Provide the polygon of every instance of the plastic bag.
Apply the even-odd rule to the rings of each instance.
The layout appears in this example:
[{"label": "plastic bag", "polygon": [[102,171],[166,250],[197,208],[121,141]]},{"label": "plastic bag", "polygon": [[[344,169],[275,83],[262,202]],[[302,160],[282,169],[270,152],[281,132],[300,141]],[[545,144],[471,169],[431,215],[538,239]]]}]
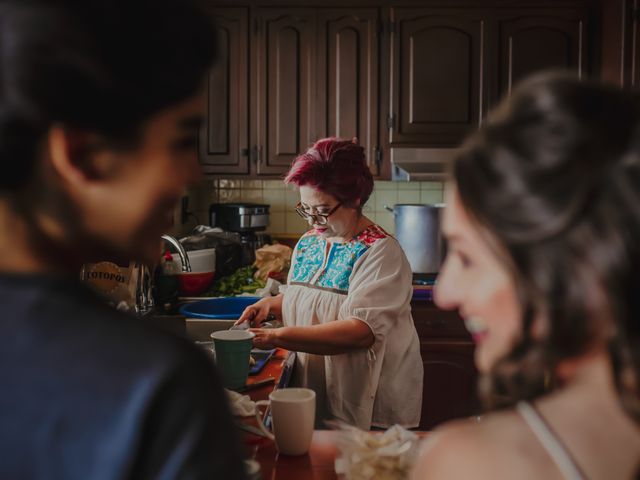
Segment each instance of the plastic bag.
[{"label": "plastic bag", "polygon": [[292,249],[286,245],[280,244],[275,244],[262,247],[255,252],[256,258],[254,265],[257,269],[254,277],[262,281],[266,281],[270,274],[279,273],[283,272],[285,277],[289,269],[292,255]]},{"label": "plastic bag", "polygon": [[402,480],[407,478],[417,458],[419,446],[419,437],[414,433],[398,425],[394,425],[384,432],[372,432],[364,431],[349,425],[332,423],[340,429],[337,445],[340,453],[335,461],[335,471],[346,480]]},{"label": "plastic bag", "polygon": [[99,295],[104,298],[106,302],[120,310],[129,311],[133,311],[136,306],[136,295],[138,282],[141,271],[133,261],[127,266],[119,265],[115,263],[107,261],[95,263],[87,263],[83,265],[81,272],[81,280]]}]

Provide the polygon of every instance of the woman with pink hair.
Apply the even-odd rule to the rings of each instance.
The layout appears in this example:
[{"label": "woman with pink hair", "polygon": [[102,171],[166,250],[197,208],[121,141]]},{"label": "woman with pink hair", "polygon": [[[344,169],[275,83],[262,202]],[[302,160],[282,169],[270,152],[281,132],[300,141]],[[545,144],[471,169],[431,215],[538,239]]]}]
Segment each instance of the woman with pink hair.
[{"label": "woman with pink hair", "polygon": [[329,138],[320,140],[294,161],[284,182],[298,186],[301,199],[295,210],[314,227],[303,235],[295,248],[287,284],[278,296],[263,299],[246,309],[237,323],[249,321],[259,327],[269,314],[282,320],[285,326],[278,329],[253,328],[255,346],[261,348],[281,347],[298,352],[293,384],[314,389],[317,395],[317,424],[327,419],[337,419],[364,429],[400,424],[406,427],[416,427],[420,419],[423,374],[418,339],[411,315],[410,307],[412,274],[407,260],[398,242],[361,212],[373,189],[373,179],[366,163],[363,148],[352,141]]}]

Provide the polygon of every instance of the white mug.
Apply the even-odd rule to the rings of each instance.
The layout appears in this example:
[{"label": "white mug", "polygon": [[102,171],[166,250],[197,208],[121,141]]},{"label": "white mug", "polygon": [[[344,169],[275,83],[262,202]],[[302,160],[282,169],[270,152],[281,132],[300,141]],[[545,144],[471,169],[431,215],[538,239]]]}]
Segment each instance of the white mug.
[{"label": "white mug", "polygon": [[265,428],[261,420],[259,411],[256,407],[256,417],[260,428],[270,439],[275,441],[279,452],[286,455],[302,455],[308,452],[311,442],[315,423],[316,395],[313,390],[305,388],[286,388],[273,391],[269,396],[269,400],[263,400],[256,402],[256,406],[265,405],[270,405],[271,409],[273,434]]}]

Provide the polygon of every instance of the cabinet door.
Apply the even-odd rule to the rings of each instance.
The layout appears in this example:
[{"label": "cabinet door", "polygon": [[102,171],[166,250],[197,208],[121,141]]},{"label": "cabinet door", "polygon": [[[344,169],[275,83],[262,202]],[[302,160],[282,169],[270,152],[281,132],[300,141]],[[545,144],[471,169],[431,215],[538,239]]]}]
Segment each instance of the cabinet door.
[{"label": "cabinet door", "polygon": [[392,72],[392,85],[391,89],[392,105],[389,122],[391,146],[457,146],[465,135],[479,124],[482,107],[483,51],[484,21],[471,9],[420,9],[398,8],[392,10],[394,37],[391,66]]},{"label": "cabinet door", "polygon": [[627,0],[625,3],[626,17],[629,18],[627,30],[627,33],[623,39],[624,44],[623,51],[625,66],[623,81],[624,85],[635,89],[640,88],[640,0]]},{"label": "cabinet door", "polygon": [[199,146],[200,160],[204,173],[231,174],[249,174],[248,145],[248,38],[248,10],[244,8],[210,8],[211,13],[216,23],[219,44],[218,49],[219,56],[208,78],[207,118],[201,128]]},{"label": "cabinet door", "polygon": [[451,419],[472,416],[478,412],[477,387],[477,374],[473,359],[474,345],[470,342],[450,340],[421,342],[421,351],[424,373],[422,412],[419,430],[429,430],[443,422]]},{"label": "cabinet door", "polygon": [[586,72],[585,58],[586,46],[586,13],[580,10],[547,9],[545,10],[526,10],[512,11],[507,18],[502,18],[499,22],[499,94],[502,96],[509,93],[516,82],[532,72],[548,69],[570,69],[581,75]]},{"label": "cabinet door", "polygon": [[316,32],[315,23],[315,10],[302,8],[259,8],[255,10],[258,31],[256,47],[256,73],[253,79],[257,98],[257,112],[255,123],[257,154],[257,174],[281,174],[287,171],[293,159],[300,153],[306,150],[315,139],[314,131],[315,69],[316,64],[315,47]]},{"label": "cabinet door", "polygon": [[318,9],[318,94],[317,107],[318,137],[334,136],[349,139],[357,136],[360,144],[366,149],[366,156],[373,174],[379,176],[381,166],[377,163],[378,133],[378,13],[376,8],[360,9],[353,8],[343,9]]}]

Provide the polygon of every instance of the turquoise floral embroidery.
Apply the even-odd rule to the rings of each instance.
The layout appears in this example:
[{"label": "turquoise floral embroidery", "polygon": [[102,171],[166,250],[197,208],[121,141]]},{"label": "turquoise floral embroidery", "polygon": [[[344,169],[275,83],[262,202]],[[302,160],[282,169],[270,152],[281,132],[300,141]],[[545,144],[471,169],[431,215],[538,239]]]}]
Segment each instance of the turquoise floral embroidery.
[{"label": "turquoise floral embroidery", "polygon": [[291,278],[291,282],[295,282],[308,283],[313,276],[322,266],[324,258],[324,253],[326,246],[326,241],[318,236],[305,236],[299,242],[296,248],[295,262],[292,267],[293,271]]},{"label": "turquoise floral embroidery", "polygon": [[[311,234],[304,237],[300,240],[296,248],[294,264],[292,266],[293,272],[291,278],[291,283],[304,284],[321,288],[347,293],[349,288],[349,280],[355,264],[374,242],[369,237],[362,235],[344,244],[332,244],[325,267],[316,280],[314,278],[323,266],[327,244],[326,240],[320,236]],[[384,238],[383,234],[375,239]]]}]

